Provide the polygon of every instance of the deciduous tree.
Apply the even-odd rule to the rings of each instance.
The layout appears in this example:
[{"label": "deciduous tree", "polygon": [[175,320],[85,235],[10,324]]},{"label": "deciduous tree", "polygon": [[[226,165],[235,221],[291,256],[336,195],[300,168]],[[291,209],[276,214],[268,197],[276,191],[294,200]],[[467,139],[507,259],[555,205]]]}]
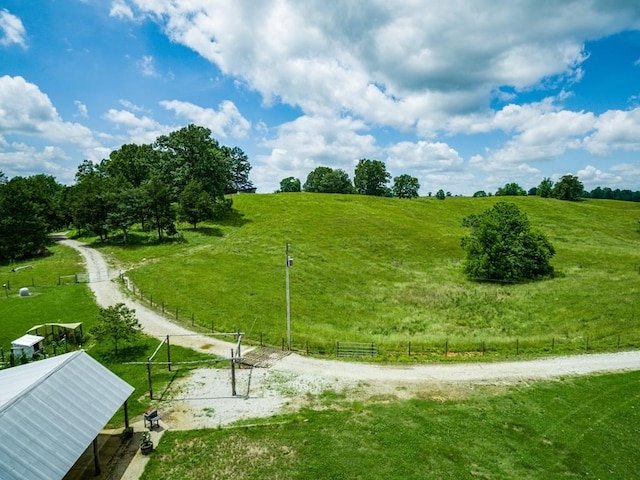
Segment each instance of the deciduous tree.
[{"label": "deciduous tree", "polygon": [[192,180],[185,188],[181,194],[179,200],[179,207],[178,214],[180,219],[191,224],[195,231],[199,222],[212,218],[214,205],[210,195],[203,189],[201,184],[197,180]]},{"label": "deciduous tree", "polygon": [[353,193],[353,186],[347,173],[341,169],[334,169],[324,166],[320,166],[310,172],[303,187],[306,192],[323,193],[341,193],[346,194]]},{"label": "deciduous tree", "polygon": [[280,185],[280,192],[301,192],[301,183],[299,179],[292,177],[288,177],[281,180]]},{"label": "deciduous tree", "polygon": [[521,212],[514,203],[499,202],[489,209],[479,214],[470,215],[463,220],[463,226],[470,228],[472,233],[462,239],[461,244],[466,253],[466,259],[464,263],[464,271],[470,279],[480,280],[515,282],[553,275],[553,268],[549,263],[555,252],[554,248],[543,234],[531,229],[526,213]]},{"label": "deciduous tree", "polygon": [[392,189],[393,196],[400,198],[416,198],[419,196],[418,193],[420,186],[418,179],[414,177],[407,174],[403,174],[399,176],[394,178],[394,183]]},{"label": "deciduous tree", "polygon": [[497,196],[524,196],[528,193],[517,183],[513,182],[512,183],[508,183],[504,186],[498,189],[495,194]]},{"label": "deciduous tree", "polygon": [[536,190],[536,195],[545,198],[552,197],[553,186],[554,186],[553,182],[549,177],[545,177],[538,186]]},{"label": "deciduous tree", "polygon": [[390,190],[387,185],[392,176],[387,172],[385,163],[378,160],[362,159],[356,164],[354,179],[354,185],[357,193],[366,195],[381,196],[390,196]]},{"label": "deciduous tree", "polygon": [[561,200],[576,201],[581,198],[584,187],[577,176],[569,175],[564,175],[554,186],[552,192],[552,196]]},{"label": "deciduous tree", "polygon": [[132,340],[142,328],[135,315],[135,310],[128,308],[123,302],[118,304],[100,309],[97,324],[89,331],[99,340],[109,339],[113,342],[116,356],[118,353],[119,342]]}]

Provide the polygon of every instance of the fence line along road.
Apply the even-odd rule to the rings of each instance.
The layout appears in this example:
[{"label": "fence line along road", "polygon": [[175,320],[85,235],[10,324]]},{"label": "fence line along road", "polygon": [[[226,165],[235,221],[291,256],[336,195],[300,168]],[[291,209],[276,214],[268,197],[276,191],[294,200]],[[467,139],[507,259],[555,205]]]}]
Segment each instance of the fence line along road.
[{"label": "fence line along road", "polygon": [[[640,350],[606,354],[591,354],[557,357],[535,360],[487,363],[474,363],[410,366],[404,365],[385,365],[358,363],[347,363],[335,360],[321,360],[290,354],[274,364],[273,369],[295,373],[311,373],[327,377],[364,381],[439,382],[511,382],[529,379],[546,379],[569,375],[584,375],[596,373],[640,370]],[[120,303],[136,310],[136,314],[146,333],[153,336],[184,335],[175,339],[174,343],[203,352],[226,356],[234,344],[201,335],[185,335],[195,333],[172,322],[123,294],[115,282],[96,282],[89,284],[95,295],[97,303],[104,307]],[[78,250],[86,260],[89,271],[108,271],[107,263],[99,252],[74,240],[61,240],[64,244]]]}]

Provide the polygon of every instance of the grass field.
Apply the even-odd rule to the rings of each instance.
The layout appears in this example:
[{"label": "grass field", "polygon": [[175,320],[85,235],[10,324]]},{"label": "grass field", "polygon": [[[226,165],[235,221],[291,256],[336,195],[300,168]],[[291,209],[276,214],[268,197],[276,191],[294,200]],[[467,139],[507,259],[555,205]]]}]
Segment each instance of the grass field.
[{"label": "grass field", "polygon": [[142,476],[143,480],[197,479],[208,478],[241,480],[261,478],[278,479],[448,479],[477,478],[510,480],[516,478],[549,480],[587,478],[628,479],[640,477],[640,467],[637,461],[637,439],[640,432],[639,372],[624,374],[565,379],[531,386],[458,388],[409,401],[397,401],[385,398],[365,403],[350,403],[331,397],[318,401],[317,408],[308,408],[296,414],[270,419],[262,426],[166,433]]},{"label": "grass field", "polygon": [[[79,254],[70,248],[52,244],[50,256],[4,267],[0,280],[11,288],[3,290],[0,302],[0,345],[8,365],[11,341],[24,335],[31,327],[44,323],[69,323],[82,322],[87,343],[81,346],[92,356],[134,387],[136,391],[129,400],[129,411],[132,416],[140,414],[149,406],[147,373],[145,365],[135,365],[126,363],[144,361],[156,350],[159,340],[141,334],[134,342],[122,344],[120,355],[114,356],[112,342],[97,343],[90,335],[90,330],[97,320],[99,309],[87,284],[58,282],[59,276],[75,275],[84,271]],[[172,373],[161,367],[154,367],[153,374],[156,398],[161,396],[167,384],[190,370],[182,366],[173,368]],[[173,361],[202,359],[207,356],[172,345],[171,354]],[[110,425],[120,427],[123,423],[123,412],[121,408],[111,421]],[[19,297],[19,288],[29,287],[30,297]],[[165,360],[167,352],[164,348],[158,352],[158,358]],[[45,349],[50,356],[54,353],[52,344],[46,344]],[[12,272],[12,268],[27,265],[31,267]],[[64,347],[58,345],[56,354],[64,353]],[[69,350],[78,348],[70,343]]]},{"label": "grass field", "polygon": [[[444,202],[429,198],[407,200],[348,195],[301,194],[245,195],[234,196],[235,218],[221,224],[205,224],[196,231],[183,229],[184,242],[156,245],[134,242],[130,245],[107,244],[100,247],[129,270],[128,275],[143,292],[173,312],[177,307],[187,324],[192,314],[197,323],[225,331],[240,329],[256,339],[262,334],[265,341],[278,346],[286,335],[285,269],[285,245],[288,241],[294,264],[290,269],[293,346],[302,350],[308,341],[312,350],[332,351],[336,341],[376,342],[383,358],[406,356],[411,341],[413,354],[449,351],[479,352],[483,343],[488,358],[514,355],[517,341],[520,355],[628,348],[640,346],[640,321],[637,302],[640,265],[639,203],[590,200],[575,203],[535,197],[447,198]],[[552,261],[558,275],[552,280],[517,285],[489,284],[469,281],[462,275],[460,238],[468,232],[461,225],[463,217],[489,208],[497,201],[512,201],[527,213],[533,227],[544,231],[558,252]]]}]

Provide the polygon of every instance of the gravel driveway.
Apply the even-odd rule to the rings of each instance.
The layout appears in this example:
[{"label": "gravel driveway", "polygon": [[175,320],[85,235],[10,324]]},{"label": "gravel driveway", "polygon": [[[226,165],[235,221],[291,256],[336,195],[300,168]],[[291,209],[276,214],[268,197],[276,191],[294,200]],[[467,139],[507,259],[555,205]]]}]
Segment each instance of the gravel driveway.
[{"label": "gravel driveway", "polygon": [[[178,381],[170,393],[171,398],[162,405],[166,413],[162,416],[173,429],[188,429],[220,426],[241,419],[270,416],[285,409],[296,409],[310,395],[331,389],[361,398],[385,395],[395,398],[407,398],[412,396],[429,394],[443,396],[458,395],[463,390],[479,384],[502,385],[574,375],[640,370],[640,351],[615,353],[567,356],[524,361],[405,366],[341,362],[334,360],[320,360],[292,354],[284,358],[268,369],[245,369],[237,372],[237,397],[231,397],[230,374],[228,370],[202,368],[195,370],[188,378]],[[233,345],[209,336],[197,335],[185,328],[170,321],[124,294],[117,283],[112,281],[90,282],[97,302],[101,307],[122,303],[133,309],[146,334],[159,338],[172,334],[171,343],[201,351],[227,357]],[[88,272],[110,272],[105,259],[98,251],[73,240],[61,240],[62,243],[78,250],[84,258]]]}]

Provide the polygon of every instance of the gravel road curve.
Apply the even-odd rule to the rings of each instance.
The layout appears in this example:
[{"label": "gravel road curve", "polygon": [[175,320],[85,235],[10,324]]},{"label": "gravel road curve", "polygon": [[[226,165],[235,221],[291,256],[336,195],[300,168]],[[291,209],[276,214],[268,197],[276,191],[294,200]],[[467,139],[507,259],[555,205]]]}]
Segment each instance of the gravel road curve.
[{"label": "gravel road curve", "polygon": [[[245,400],[241,405],[236,397],[230,398],[228,372],[215,369],[196,369],[192,376],[176,387],[182,398],[175,398],[168,405],[175,428],[186,429],[218,426],[243,418],[269,416],[292,404],[306,393],[318,393],[329,388],[340,391],[356,390],[365,395],[379,395],[384,394],[405,397],[429,390],[440,389],[444,385],[467,385],[480,384],[505,385],[528,381],[551,379],[564,376],[640,370],[640,350],[616,353],[575,355],[523,361],[426,365],[387,365],[345,362],[317,359],[291,354],[278,361],[269,369],[246,370],[238,375],[238,394]],[[107,306],[122,303],[135,310],[145,333],[160,338],[170,334],[172,343],[199,351],[228,357],[233,344],[208,336],[200,335],[170,321],[124,294],[116,282],[104,280],[89,282],[99,306]],[[110,270],[103,256],[96,250],[74,240],[64,239],[62,243],[79,251],[85,259],[87,271],[101,273],[100,278],[106,279]],[[212,406],[212,399],[215,399],[215,414]],[[242,395],[246,384],[246,395]]]}]

